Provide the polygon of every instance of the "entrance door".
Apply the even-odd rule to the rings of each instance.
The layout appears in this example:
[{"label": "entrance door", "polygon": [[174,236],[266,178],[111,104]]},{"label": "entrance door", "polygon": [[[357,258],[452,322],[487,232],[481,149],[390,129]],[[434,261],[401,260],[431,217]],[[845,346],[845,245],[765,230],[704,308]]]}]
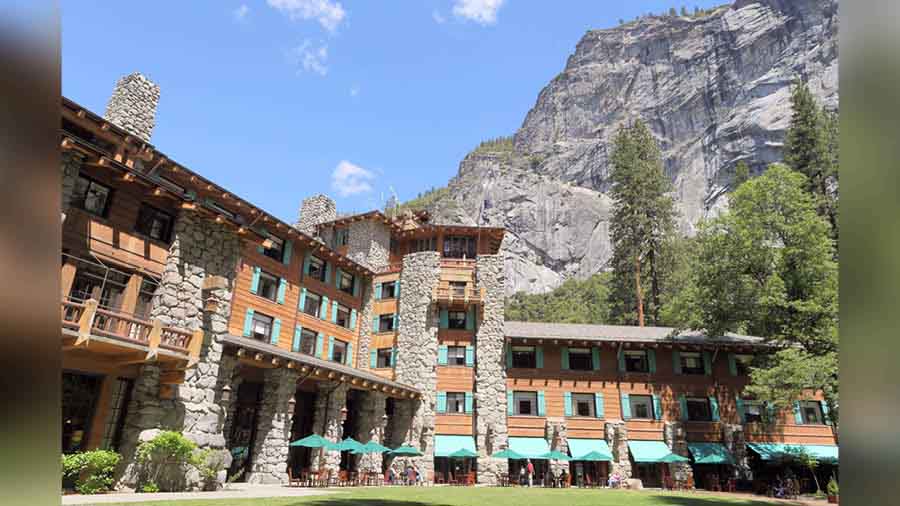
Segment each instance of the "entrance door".
[{"label": "entrance door", "polygon": [[229,442],[233,460],[228,472],[229,479],[236,475],[242,475],[237,481],[243,481],[251,469],[251,455],[256,433],[258,414],[262,391],[262,383],[243,382],[239,387],[237,397],[234,422],[232,426],[232,432]]},{"label": "entrance door", "polygon": [[63,372],[62,377],[62,453],[72,453],[86,449],[90,435],[90,430],[101,388],[103,377],[98,375],[92,375],[70,372]]}]

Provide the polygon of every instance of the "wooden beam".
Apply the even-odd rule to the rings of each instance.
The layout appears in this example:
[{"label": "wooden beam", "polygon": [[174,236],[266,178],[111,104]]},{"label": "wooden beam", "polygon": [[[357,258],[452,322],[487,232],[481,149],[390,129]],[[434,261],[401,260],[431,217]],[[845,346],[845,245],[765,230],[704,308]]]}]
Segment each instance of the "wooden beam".
[{"label": "wooden beam", "polygon": [[199,362],[199,358],[203,342],[203,329],[197,329],[193,332],[188,349],[188,355],[189,357],[187,367],[189,368],[195,365]]},{"label": "wooden beam", "polygon": [[91,298],[84,302],[84,307],[78,323],[79,328],[78,333],[78,337],[74,343],[75,347],[83,344],[87,346],[90,342],[90,334],[98,305],[98,301],[92,298]]},{"label": "wooden beam", "polygon": [[159,319],[153,319],[151,330],[149,336],[149,350],[146,356],[145,360],[149,361],[158,359],[158,349],[161,341],[162,323]]}]

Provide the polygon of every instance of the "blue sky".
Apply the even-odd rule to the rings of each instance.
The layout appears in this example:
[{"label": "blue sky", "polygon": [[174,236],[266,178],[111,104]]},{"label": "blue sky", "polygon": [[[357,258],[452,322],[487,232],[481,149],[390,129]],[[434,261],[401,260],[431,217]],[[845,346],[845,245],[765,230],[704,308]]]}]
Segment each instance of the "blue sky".
[{"label": "blue sky", "polygon": [[[380,206],[393,189],[402,202],[431,187],[443,185],[456,173],[459,161],[482,140],[515,132],[544,85],[564,68],[566,59],[587,30],[615,26],[619,18],[630,20],[640,13],[662,13],[675,4],[658,1],[421,0],[417,1],[335,0],[257,0],[118,2],[68,0],[61,2],[63,95],[102,115],[116,79],[135,70],[146,74],[162,87],[153,144],[172,158],[287,221],[294,221],[301,198],[323,191],[336,199],[340,211],[361,211]],[[707,7],[721,2],[691,1],[686,7]]]}]

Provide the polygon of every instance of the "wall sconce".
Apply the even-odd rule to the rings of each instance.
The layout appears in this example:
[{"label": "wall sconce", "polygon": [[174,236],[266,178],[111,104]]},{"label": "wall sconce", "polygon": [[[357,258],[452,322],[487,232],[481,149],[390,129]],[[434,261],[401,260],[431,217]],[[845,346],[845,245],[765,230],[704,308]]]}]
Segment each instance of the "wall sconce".
[{"label": "wall sconce", "polygon": [[292,396],[288,401],[287,405],[289,414],[293,414],[296,405],[296,401],[294,396]]},{"label": "wall sconce", "polygon": [[231,399],[232,393],[232,389],[229,384],[225,384],[222,389],[221,399],[223,403],[229,403]]},{"label": "wall sconce", "polygon": [[346,405],[344,408],[343,406],[340,412],[340,418],[342,422],[345,421],[346,421],[348,412]]}]

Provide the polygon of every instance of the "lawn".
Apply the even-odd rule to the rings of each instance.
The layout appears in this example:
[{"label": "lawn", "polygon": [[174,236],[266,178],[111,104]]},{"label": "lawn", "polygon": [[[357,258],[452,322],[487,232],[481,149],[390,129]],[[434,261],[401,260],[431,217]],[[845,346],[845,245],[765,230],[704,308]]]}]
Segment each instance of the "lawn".
[{"label": "lawn", "polygon": [[340,490],[330,495],[262,499],[206,500],[188,500],[139,503],[154,506],[286,506],[294,505],[313,506],[356,506],[360,505],[381,506],[554,506],[708,506],[725,505],[754,506],[771,505],[771,502],[750,500],[722,495],[637,491],[564,489],[460,487],[416,487],[412,488],[390,487],[386,488],[363,488],[351,490]]}]

